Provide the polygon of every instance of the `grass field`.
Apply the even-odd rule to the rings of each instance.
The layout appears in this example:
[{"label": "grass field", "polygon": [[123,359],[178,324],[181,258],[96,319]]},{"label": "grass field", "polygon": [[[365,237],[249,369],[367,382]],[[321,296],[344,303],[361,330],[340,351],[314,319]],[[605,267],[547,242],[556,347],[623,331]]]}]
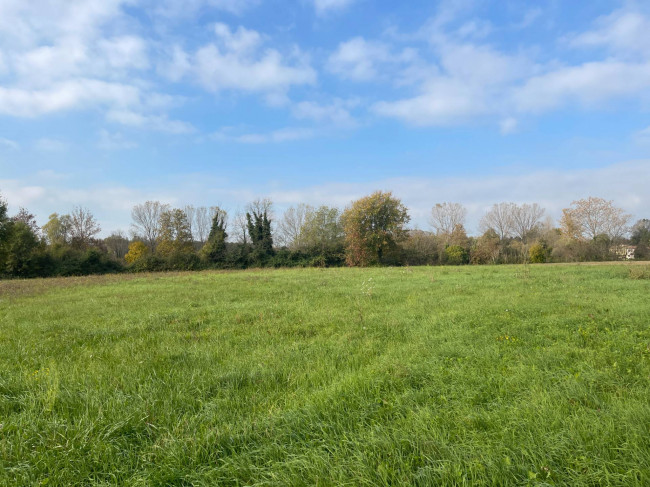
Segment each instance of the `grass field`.
[{"label": "grass field", "polygon": [[650,485],[650,280],[626,265],[601,266],[510,266],[276,270],[120,276],[0,282],[0,485],[118,485],[122,486],[177,485],[432,485]]}]

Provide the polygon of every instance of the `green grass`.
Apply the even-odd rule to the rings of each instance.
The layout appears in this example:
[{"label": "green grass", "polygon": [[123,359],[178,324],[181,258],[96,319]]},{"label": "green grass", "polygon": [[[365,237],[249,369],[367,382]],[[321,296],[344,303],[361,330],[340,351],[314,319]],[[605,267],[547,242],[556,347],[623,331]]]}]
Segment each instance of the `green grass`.
[{"label": "green grass", "polygon": [[164,485],[417,485],[650,485],[650,279],[634,279],[627,266],[509,266],[243,271],[0,282],[0,485],[131,485],[135,486]]}]

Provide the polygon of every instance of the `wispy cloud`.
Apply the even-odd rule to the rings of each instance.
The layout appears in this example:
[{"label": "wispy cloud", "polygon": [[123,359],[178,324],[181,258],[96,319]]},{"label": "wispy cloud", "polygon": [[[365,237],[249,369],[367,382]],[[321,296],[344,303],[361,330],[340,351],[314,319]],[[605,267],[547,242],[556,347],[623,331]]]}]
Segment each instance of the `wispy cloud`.
[{"label": "wispy cloud", "polygon": [[357,0],[312,0],[315,9],[318,15],[323,15],[328,14],[336,11],[340,11],[348,7]]},{"label": "wispy cloud", "polygon": [[18,143],[12,140],[4,138],[0,138],[0,148],[6,148],[14,150],[16,150],[20,147]]},{"label": "wispy cloud", "polygon": [[[218,200],[228,207],[241,207],[255,198],[263,195],[271,198],[279,210],[299,203],[322,204],[343,207],[356,199],[379,189],[391,191],[406,204],[413,219],[413,224],[426,229],[431,208],[436,202],[451,201],[460,202],[468,208],[468,230],[477,232],[479,219],[493,203],[504,201],[523,203],[539,203],[555,220],[561,216],[561,209],[569,206],[573,200],[590,196],[596,196],[614,200],[615,204],[638,218],[647,217],[647,210],[650,206],[650,195],[647,190],[647,182],[650,178],[650,160],[636,160],[594,169],[528,171],[522,172],[502,171],[498,174],[469,177],[417,178],[389,178],[356,183],[335,181],[315,185],[290,188],[280,186],[269,193],[267,184],[259,186],[235,185],[227,181],[215,182],[209,175],[199,174],[177,175],[173,184],[159,185],[157,192],[124,185],[97,185],[90,187],[44,181],[38,186],[22,180],[0,180],[0,188],[12,207],[24,206],[35,212],[41,221],[52,211],[69,211],[74,204],[86,205],[97,214],[106,234],[117,228],[129,228],[131,206],[149,199],[155,199],[172,204],[191,203],[198,205],[209,205]],[[182,179],[184,184],[178,185],[178,179]]]},{"label": "wispy cloud", "polygon": [[238,133],[232,128],[225,128],[220,131],[213,134],[212,138],[219,141],[231,141],[239,143],[248,144],[280,143],[285,142],[308,139],[315,137],[316,133],[313,129],[297,127],[288,127],[268,132],[246,133]]}]

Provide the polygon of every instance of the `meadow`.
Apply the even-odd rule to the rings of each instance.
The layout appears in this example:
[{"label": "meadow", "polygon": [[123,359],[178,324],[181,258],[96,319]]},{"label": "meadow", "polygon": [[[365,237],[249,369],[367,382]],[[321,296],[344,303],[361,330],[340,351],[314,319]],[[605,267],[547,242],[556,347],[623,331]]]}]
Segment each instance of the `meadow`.
[{"label": "meadow", "polygon": [[0,282],[0,486],[143,486],[514,485],[620,486],[650,485],[650,283],[648,266],[610,265],[564,265],[262,270],[107,276]]}]

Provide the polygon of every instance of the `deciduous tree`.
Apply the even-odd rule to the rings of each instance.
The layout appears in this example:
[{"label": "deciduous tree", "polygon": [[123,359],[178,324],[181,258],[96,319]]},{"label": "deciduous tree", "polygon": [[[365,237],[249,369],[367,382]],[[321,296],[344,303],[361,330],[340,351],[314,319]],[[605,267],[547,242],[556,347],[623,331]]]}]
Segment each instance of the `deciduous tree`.
[{"label": "deciduous tree", "polygon": [[512,236],[514,228],[514,216],[516,209],[515,203],[503,202],[502,203],[494,204],[486,213],[481,220],[480,227],[484,232],[490,229],[494,230],[501,240],[505,239]]},{"label": "deciduous tree", "polygon": [[165,257],[171,256],[175,254],[192,253],[193,249],[192,237],[186,215],[183,210],[177,208],[162,212],[160,219],[160,232],[156,249],[157,253]]},{"label": "deciduous tree", "polygon": [[430,220],[431,225],[435,230],[437,235],[450,235],[457,225],[464,225],[467,212],[466,208],[462,205],[458,203],[443,202],[445,203],[438,203],[432,208]]},{"label": "deciduous tree", "polygon": [[399,199],[393,198],[392,193],[378,191],[370,195],[353,202],[351,206],[345,210],[342,219],[345,232],[346,252],[346,260],[349,265],[365,266],[373,263],[380,262],[384,253],[397,243],[406,237],[405,225],[410,221],[407,209]]},{"label": "deciduous tree", "polygon": [[533,231],[539,226],[545,210],[536,203],[530,204],[517,205],[513,208],[512,221],[512,228],[514,236],[520,238],[523,242],[527,242]]},{"label": "deciduous tree", "polygon": [[604,199],[595,197],[573,201],[571,207],[563,210],[562,228],[563,232],[567,232],[567,236],[591,240],[600,235],[605,235],[611,240],[620,239],[628,230],[627,226],[630,220],[631,216],[622,209],[614,206],[612,201],[608,201]]},{"label": "deciduous tree", "polygon": [[132,231],[133,235],[142,238],[149,247],[152,252],[156,249],[156,246],[160,232],[160,220],[162,213],[169,210],[169,205],[161,203],[157,201],[146,201],[145,203],[136,205],[132,208],[131,216],[133,221],[132,226]]},{"label": "deciduous tree", "polygon": [[70,214],[70,236],[72,241],[81,247],[84,247],[91,243],[92,238],[100,232],[101,228],[93,215],[89,209],[80,206],[76,206]]},{"label": "deciduous tree", "polygon": [[297,250],[303,247],[301,231],[308,216],[314,211],[311,206],[304,204],[300,204],[296,206],[288,208],[284,213],[277,225],[276,237],[279,243],[293,250]]}]

